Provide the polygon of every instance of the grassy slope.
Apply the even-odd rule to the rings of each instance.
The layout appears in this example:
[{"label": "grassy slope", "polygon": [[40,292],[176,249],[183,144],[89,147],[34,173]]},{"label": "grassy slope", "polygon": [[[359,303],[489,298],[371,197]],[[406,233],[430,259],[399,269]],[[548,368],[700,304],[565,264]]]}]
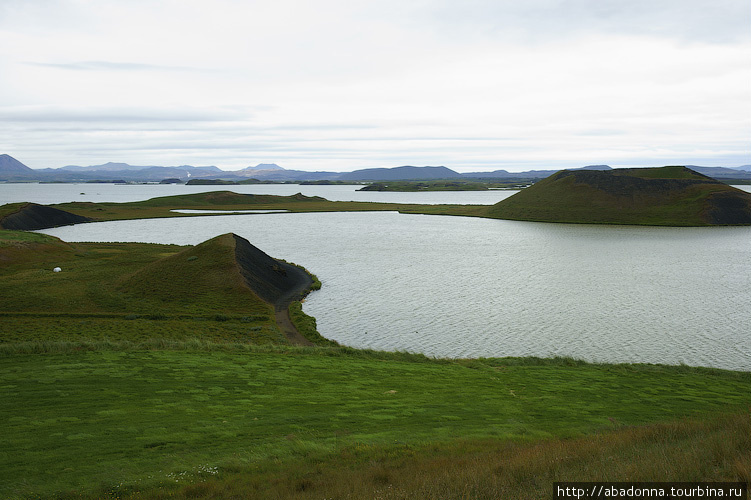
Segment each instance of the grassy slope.
[{"label": "grassy slope", "polygon": [[[234,264],[228,252],[220,250],[217,242],[189,248],[172,245],[86,243],[69,244],[48,236],[22,232],[0,231],[0,316],[3,327],[0,331],[0,343],[60,340],[74,341],[111,339],[141,342],[156,338],[183,340],[196,337],[218,341],[247,342],[283,342],[273,318],[273,308],[251,293],[236,280],[226,279]],[[59,273],[51,272],[56,265],[64,270]]]},{"label": "grassy slope", "polygon": [[231,235],[225,234],[148,264],[132,274],[123,276],[116,287],[129,297],[137,297],[139,305],[129,308],[135,312],[149,312],[136,310],[136,307],[145,307],[141,303],[147,304],[149,308],[156,307],[152,304],[158,300],[157,306],[160,310],[174,314],[212,315],[219,311],[225,314],[269,315],[273,309],[247,287],[239,271],[235,257],[234,240]]},{"label": "grassy slope", "polygon": [[231,470],[250,475],[259,464],[314,456],[323,461],[335,460],[340,453],[363,447],[365,456],[405,445],[419,447],[430,443],[450,449],[457,441],[499,439],[526,440],[550,437],[569,437],[620,427],[743,408],[751,402],[751,375],[676,367],[591,365],[557,361],[528,361],[524,364],[500,360],[456,362],[431,361],[421,356],[372,354],[346,349],[290,349],[272,353],[238,347],[239,351],[226,348],[215,351],[75,351],[40,354],[6,354],[0,357],[0,400],[14,402],[0,410],[4,431],[0,441],[0,497],[11,498],[25,492],[47,494],[67,491],[152,486],[180,479],[194,483],[202,471]]},{"label": "grassy slope", "polygon": [[[723,184],[706,182],[707,178],[682,167],[663,167],[654,169],[627,169],[608,172],[574,172],[564,171],[549,177],[493,206],[487,216],[506,219],[554,222],[628,224],[680,226],[708,226],[707,212],[710,208],[710,197],[720,193],[733,193],[748,198],[744,193]],[[671,180],[676,182],[666,184],[666,189],[657,188],[651,189],[646,182],[631,186],[610,189],[608,175],[615,179],[611,182],[618,183],[618,177],[631,177],[636,179]],[[681,180],[700,183],[683,186],[678,185]]]},{"label": "grassy slope", "polygon": [[25,202],[20,203],[13,203],[2,205],[0,207],[0,220],[7,216],[17,212],[25,206],[29,204]]}]

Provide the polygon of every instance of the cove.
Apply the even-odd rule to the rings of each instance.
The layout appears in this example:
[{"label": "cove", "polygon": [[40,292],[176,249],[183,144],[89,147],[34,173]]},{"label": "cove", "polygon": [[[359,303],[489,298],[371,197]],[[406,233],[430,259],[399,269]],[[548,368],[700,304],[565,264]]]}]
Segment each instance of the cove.
[{"label": "cove", "polygon": [[453,217],[376,213],[255,214],[91,223],[42,231],[69,241],[133,241],[184,244],[195,244],[226,232],[234,232],[269,254],[304,266],[320,278],[323,288],[310,295],[303,308],[317,319],[320,334],[352,347],[419,352],[436,357],[569,356],[590,361],[682,364],[751,371],[751,265],[751,227],[678,228],[551,224]]}]

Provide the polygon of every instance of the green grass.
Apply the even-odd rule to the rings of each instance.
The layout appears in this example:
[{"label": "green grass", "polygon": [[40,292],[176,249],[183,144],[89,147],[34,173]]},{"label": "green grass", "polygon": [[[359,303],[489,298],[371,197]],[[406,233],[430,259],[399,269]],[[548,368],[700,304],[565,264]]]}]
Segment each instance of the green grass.
[{"label": "green grass", "polygon": [[683,481],[732,481],[749,482],[751,478],[751,414],[742,413],[705,420],[686,419],[676,422],[635,427],[625,427],[572,439],[550,439],[531,442],[508,440],[463,440],[425,445],[396,444],[389,446],[372,446],[361,444],[346,447],[333,455],[310,454],[305,457],[278,462],[257,463],[250,467],[238,467],[209,472],[197,471],[191,485],[171,485],[144,491],[137,489],[125,498],[152,499],[212,498],[255,499],[259,498],[294,499],[346,498],[353,499],[498,499],[536,500],[551,497],[555,481],[583,481],[595,478],[604,481],[663,481],[667,478]]},{"label": "green grass", "polygon": [[520,364],[513,360],[433,361],[421,356],[381,355],[347,349],[290,349],[273,352],[216,346],[217,350],[95,351],[73,349],[69,352],[38,354],[6,354],[0,357],[0,401],[14,401],[0,411],[5,430],[0,438],[0,497],[15,498],[26,494],[53,495],[74,491],[93,493],[98,489],[150,488],[182,478],[193,483],[200,470],[252,470],[256,463],[303,459],[308,456],[329,457],[364,446],[365,455],[400,444],[412,446],[447,445],[458,440],[531,440],[574,437],[597,431],[745,408],[751,403],[751,374],[671,367],[628,365],[595,365],[565,361]]},{"label": "green grass", "polygon": [[[75,202],[50,205],[56,208],[101,221],[106,220],[137,219],[164,217],[188,217],[197,215],[171,212],[172,209],[209,209],[234,210],[253,209],[286,210],[292,212],[372,211],[399,211],[402,207],[413,208],[421,205],[360,202],[329,201],[319,197],[308,197],[300,194],[289,196],[238,194],[229,191],[214,191],[206,193],[200,193],[153,198],[145,201],[122,203],[105,203]],[[197,216],[213,216],[207,213]]]},{"label": "green grass", "polygon": [[17,212],[29,203],[27,202],[22,202],[18,203],[12,203],[8,204],[0,205],[0,220],[7,216]]},{"label": "green grass", "polygon": [[28,243],[40,243],[55,244],[61,241],[57,238],[43,234],[29,232],[0,230],[0,247],[14,246],[18,247]]},{"label": "green grass", "polygon": [[152,339],[160,339],[170,341],[185,341],[198,338],[214,342],[240,343],[244,342],[260,344],[271,343],[285,343],[283,338],[269,316],[239,316],[235,315],[191,316],[182,317],[176,316],[126,314],[114,315],[80,315],[70,316],[31,314],[16,314],[0,313],[0,323],[2,327],[0,334],[0,345],[30,342],[45,342],[50,340],[71,342],[108,341],[148,342]]}]

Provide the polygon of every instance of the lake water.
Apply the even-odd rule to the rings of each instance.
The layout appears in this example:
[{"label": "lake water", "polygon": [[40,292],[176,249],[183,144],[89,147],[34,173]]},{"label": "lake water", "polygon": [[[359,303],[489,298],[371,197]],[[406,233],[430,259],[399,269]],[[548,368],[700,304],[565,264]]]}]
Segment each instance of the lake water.
[{"label": "lake water", "polygon": [[351,201],[430,204],[480,204],[491,205],[513,194],[516,191],[494,190],[487,191],[427,192],[374,192],[356,191],[363,186],[357,185],[336,185],[326,186],[287,184],[235,185],[225,186],[200,186],[145,184],[55,184],[21,183],[0,183],[0,204],[20,202],[32,202],[42,204],[51,204],[75,201],[102,202],[130,202],[165,196],[227,190],[239,193],[256,194],[293,195],[300,192],[307,196],[320,196],[332,201]]},{"label": "lake water", "polygon": [[[440,357],[563,355],[594,361],[681,364],[751,371],[751,227],[675,228],[551,224],[376,212],[372,213],[260,214],[210,216],[83,224],[42,231],[69,241],[130,241],[195,244],[228,231],[238,234],[271,255],[303,265],[320,278],[324,287],[310,295],[303,309],[317,319],[320,333],[349,346],[418,352]],[[448,199],[455,193],[437,193]]]}]

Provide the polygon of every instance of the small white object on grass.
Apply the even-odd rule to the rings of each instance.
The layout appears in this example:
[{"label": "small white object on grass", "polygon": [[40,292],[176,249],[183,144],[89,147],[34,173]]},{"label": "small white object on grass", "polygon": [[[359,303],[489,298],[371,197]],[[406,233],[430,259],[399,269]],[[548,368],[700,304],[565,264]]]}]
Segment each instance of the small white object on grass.
[{"label": "small white object on grass", "polygon": [[53,272],[61,272],[61,268],[59,267],[55,267],[53,270]]}]

